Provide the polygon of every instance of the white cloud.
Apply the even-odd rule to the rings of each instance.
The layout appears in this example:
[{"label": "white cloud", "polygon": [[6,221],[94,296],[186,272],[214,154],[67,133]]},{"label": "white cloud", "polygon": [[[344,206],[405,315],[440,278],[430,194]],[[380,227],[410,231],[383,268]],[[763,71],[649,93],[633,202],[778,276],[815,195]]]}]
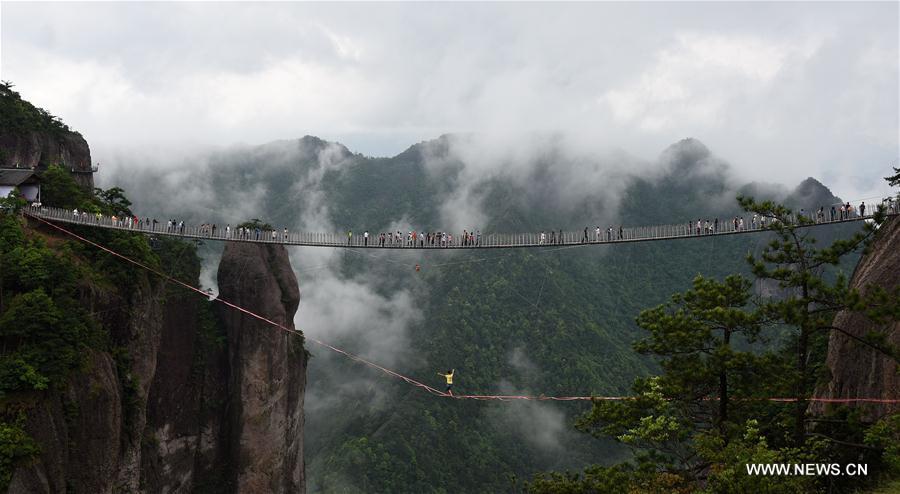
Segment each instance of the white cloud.
[{"label": "white cloud", "polygon": [[814,44],[785,42],[781,43],[751,36],[688,32],[675,34],[675,46],[663,48],[657,55],[655,63],[635,80],[626,81],[623,87],[609,90],[599,98],[599,102],[608,105],[619,124],[632,124],[646,131],[675,131],[689,127],[709,128],[724,122],[723,113],[731,110],[743,100],[765,93],[768,85],[773,82],[788,60],[801,64],[815,52]]},{"label": "white cloud", "polygon": [[[59,115],[88,138],[99,161],[110,161],[109,149],[140,144],[167,148],[258,143],[310,134],[346,143],[353,150],[372,155],[394,154],[414,142],[450,132],[477,132],[495,136],[549,133],[582,143],[581,151],[619,148],[647,160],[682,137],[696,137],[744,171],[745,178],[793,183],[809,175],[842,177],[849,166],[856,168],[841,194],[850,196],[878,188],[887,163],[898,156],[898,3],[702,4],[665,3],[613,4],[419,4],[9,3],[3,5],[1,77],[13,81],[25,97]],[[506,139],[501,145],[519,147],[522,139]]]}]

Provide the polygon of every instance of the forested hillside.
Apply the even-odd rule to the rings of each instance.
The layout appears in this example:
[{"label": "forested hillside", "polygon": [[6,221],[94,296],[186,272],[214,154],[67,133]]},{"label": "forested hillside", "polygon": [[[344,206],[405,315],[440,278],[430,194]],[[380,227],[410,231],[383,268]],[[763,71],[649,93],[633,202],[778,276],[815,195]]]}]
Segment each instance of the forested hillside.
[{"label": "forested hillside", "polygon": [[[634,378],[658,370],[654,360],[631,350],[639,331],[634,319],[643,309],[664,302],[672,293],[686,289],[697,274],[718,278],[748,270],[744,255],[756,251],[770,239],[762,234],[739,238],[695,239],[664,243],[522,251],[327,253],[314,249],[296,249],[292,254],[303,299],[296,323],[302,330],[437,386],[437,372],[456,368],[455,391],[460,393],[523,392],[548,395],[627,394]],[[698,218],[727,221],[741,212],[735,198],[742,191],[787,202],[810,211],[840,201],[813,179],[794,191],[786,187],[739,183],[724,162],[695,140],[678,142],[649,165],[625,156],[592,160],[551,147],[519,163],[507,156],[509,173],[480,174],[464,137],[446,136],[414,146],[394,158],[369,158],[312,137],[209,155],[176,170],[136,168],[110,179],[121,186],[152,182],[180,193],[170,198],[135,187],[135,209],[152,216],[234,225],[250,216],[294,230],[371,232],[420,230],[547,231],[668,222],[695,222]],[[528,478],[538,470],[578,469],[599,459],[609,463],[623,459],[627,451],[611,442],[597,441],[573,431],[574,418],[590,409],[587,404],[460,402],[440,399],[314,348],[309,371],[306,452],[311,492],[455,492],[502,491],[512,489],[511,477]],[[841,233],[837,227],[818,231],[824,241]],[[641,179],[640,169],[656,170]],[[214,245],[205,254],[215,259]]]}]

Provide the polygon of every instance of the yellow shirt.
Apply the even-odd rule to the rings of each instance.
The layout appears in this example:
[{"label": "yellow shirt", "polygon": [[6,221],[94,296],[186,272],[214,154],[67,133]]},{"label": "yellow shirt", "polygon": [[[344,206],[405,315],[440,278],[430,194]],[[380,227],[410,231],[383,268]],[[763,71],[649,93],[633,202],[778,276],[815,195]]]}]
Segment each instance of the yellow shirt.
[{"label": "yellow shirt", "polygon": [[446,378],[447,384],[452,384],[453,382],[453,374],[452,372],[449,374],[437,373],[440,375]]}]

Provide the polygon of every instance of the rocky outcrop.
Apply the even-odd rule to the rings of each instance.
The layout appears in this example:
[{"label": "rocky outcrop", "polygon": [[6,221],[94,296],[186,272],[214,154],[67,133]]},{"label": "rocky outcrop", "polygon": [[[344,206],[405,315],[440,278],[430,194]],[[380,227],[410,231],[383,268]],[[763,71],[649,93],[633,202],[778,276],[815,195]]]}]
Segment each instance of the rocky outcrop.
[{"label": "rocky outcrop", "polygon": [[173,493],[202,491],[233,492],[233,487],[227,480],[228,460],[225,405],[228,397],[227,341],[213,319],[209,303],[179,289],[173,289],[168,298],[161,333],[158,363],[147,401],[147,420],[142,439],[142,454],[141,483],[143,492],[164,492]]},{"label": "rocky outcrop", "polygon": [[[900,396],[900,379],[897,362],[881,353],[837,331],[832,331],[830,338],[826,363],[832,374],[832,380],[816,395],[829,398],[849,398],[864,397],[894,399]],[[871,252],[863,257],[856,268],[851,281],[851,287],[862,290],[869,286],[879,286],[889,290],[897,289],[900,278],[900,222],[895,217],[882,227]],[[900,321],[887,325],[875,325],[862,314],[854,312],[841,312],[835,317],[834,325],[842,328],[857,337],[862,337],[871,331],[882,331],[893,346],[900,347]],[[898,404],[862,404],[864,415],[871,421],[887,414],[900,411]],[[825,407],[815,405],[812,411],[821,412]]]},{"label": "rocky outcrop", "polygon": [[[306,358],[302,336],[277,330],[269,324],[222,305],[216,316],[193,300],[175,296],[168,302],[159,351],[160,360],[149,398],[147,427],[144,435],[142,487],[145,492],[185,493],[198,491],[251,493],[260,492],[304,492],[303,429],[303,400],[306,378]],[[299,303],[299,289],[285,250],[280,246],[228,244],[219,266],[218,280],[222,298],[290,328]]]},{"label": "rocky outcrop", "polygon": [[[178,493],[203,492],[232,493],[304,492],[303,427],[303,398],[306,380],[306,355],[301,334],[284,332],[226,307],[216,314],[213,304],[191,292],[141,274],[125,300],[113,292],[92,293],[86,301],[107,329],[114,351],[91,351],[85,370],[75,375],[65,389],[37,395],[28,409],[25,429],[42,448],[37,460],[15,470],[9,489],[10,493],[113,492]],[[299,288],[283,246],[228,245],[218,271],[222,297],[290,328],[299,302]],[[196,284],[200,266],[195,259],[191,279]]]},{"label": "rocky outcrop", "polygon": [[88,357],[91,372],[78,379],[64,392],[44,395],[28,412],[27,430],[41,446],[41,455],[34,463],[16,470],[9,486],[9,493],[114,492],[113,484],[119,470],[121,451],[119,446],[122,432],[122,398],[118,384],[115,364],[107,354],[96,352]]},{"label": "rocky outcrop", "polygon": [[[121,492],[185,493],[192,492],[304,492],[303,409],[307,358],[300,333],[285,332],[228,308],[216,313],[211,303],[195,293],[137,269],[126,277],[100,281],[86,275],[76,297],[104,335],[91,345],[83,366],[47,391],[17,393],[15,400],[2,400],[0,406],[8,417],[22,417],[21,425],[41,450],[33,461],[15,466],[9,486],[10,493]],[[1,84],[0,97],[0,166],[43,169],[52,164],[65,165],[80,185],[93,189],[90,150],[84,138],[44,111],[24,101],[6,84]],[[227,245],[218,273],[223,297],[290,328],[299,303],[299,289],[284,247],[241,245]],[[201,268],[195,251],[181,243],[158,252],[167,271],[196,286]],[[91,264],[90,258],[62,255],[70,262]]]},{"label": "rocky outcrop", "polygon": [[[271,325],[243,313],[221,306],[220,313],[228,338],[229,381],[228,424],[232,472],[237,492],[305,492],[303,451],[303,396],[306,380],[306,356],[302,337],[297,333],[274,329]],[[293,317],[299,304],[299,289],[285,249],[281,246],[232,243],[226,246],[218,272],[218,283],[221,289],[220,296],[293,330]]]},{"label": "rocky outcrop", "polygon": [[0,148],[4,153],[2,166],[29,168],[33,167],[40,171],[52,164],[60,164],[73,172],[73,176],[77,183],[91,190],[93,189],[93,177],[91,171],[92,162],[88,144],[81,134],[73,132],[61,132],[53,133],[42,131],[32,131],[21,134],[0,132]]},{"label": "rocky outcrop", "polygon": [[100,290],[85,297],[84,305],[94,308],[99,323],[109,329],[109,338],[116,349],[109,352],[91,351],[84,370],[74,375],[64,389],[43,394],[37,403],[29,411],[25,429],[40,444],[41,454],[35,462],[14,472],[9,489],[10,493],[101,492],[138,491],[140,483],[140,452],[142,432],[147,416],[144,404],[154,375],[163,309],[160,299],[162,284],[151,282],[148,276],[141,274],[124,297],[113,291]]}]

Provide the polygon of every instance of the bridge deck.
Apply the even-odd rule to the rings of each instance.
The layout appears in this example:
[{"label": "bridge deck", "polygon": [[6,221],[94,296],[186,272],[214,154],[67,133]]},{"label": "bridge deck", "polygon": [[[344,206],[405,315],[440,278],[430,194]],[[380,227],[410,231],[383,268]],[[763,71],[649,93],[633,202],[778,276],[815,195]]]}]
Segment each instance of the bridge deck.
[{"label": "bridge deck", "polygon": [[[144,219],[129,227],[125,221],[119,220],[114,224],[111,217],[88,214],[75,216],[73,211],[48,207],[29,207],[24,208],[24,214],[59,222],[156,235],[161,235],[193,239],[336,248],[369,249],[418,249],[422,250],[540,248],[564,246],[617,244],[755,233],[768,231],[767,227],[745,225],[743,229],[735,229],[731,220],[719,223],[717,231],[697,233],[696,223],[688,223],[631,227],[623,227],[619,239],[619,230],[614,228],[611,233],[602,229],[598,239],[594,229],[588,229],[588,240],[583,242],[584,232],[562,232],[562,239],[557,238],[552,243],[549,233],[541,243],[541,233],[497,233],[483,234],[475,245],[463,245],[455,233],[452,243],[443,244],[439,240],[432,244],[416,240],[416,245],[408,245],[406,240],[380,245],[377,235],[370,235],[368,243],[357,233],[350,240],[346,234],[302,232],[288,232],[286,236],[282,231],[269,231],[251,232],[241,238],[233,228],[227,236],[225,228],[218,228],[213,232],[210,227],[190,226],[167,228],[166,224],[148,225]],[[809,227],[863,221],[872,217],[870,213],[865,216],[855,215],[849,218],[821,221],[800,226]],[[897,211],[891,211],[888,216],[897,216]]]}]

